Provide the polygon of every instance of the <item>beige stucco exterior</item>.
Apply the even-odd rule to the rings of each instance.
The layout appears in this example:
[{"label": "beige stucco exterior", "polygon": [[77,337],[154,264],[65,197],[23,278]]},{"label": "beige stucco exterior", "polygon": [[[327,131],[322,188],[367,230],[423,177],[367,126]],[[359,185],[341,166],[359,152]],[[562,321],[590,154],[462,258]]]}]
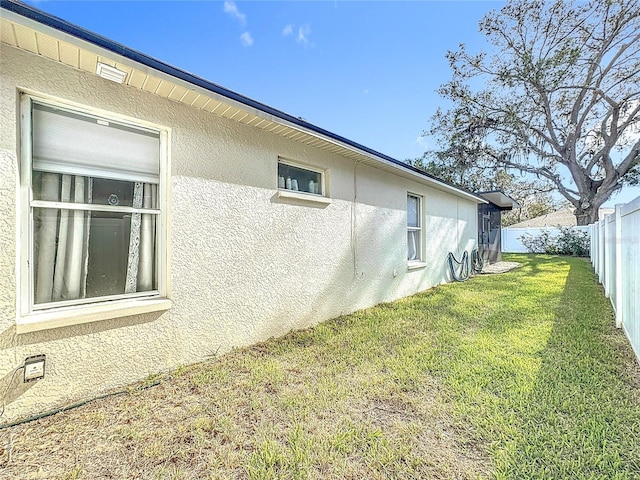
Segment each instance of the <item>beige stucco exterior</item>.
[{"label": "beige stucco exterior", "polygon": [[[476,247],[476,202],[433,188],[425,181],[414,180],[220,116],[125,85],[121,85],[4,44],[0,51],[0,256],[0,392],[6,388],[14,370],[30,355],[46,354],[46,377],[26,385],[18,377],[9,388],[2,423],[74,401],[88,398],[156,373],[191,363],[356,310],[412,294],[450,280],[445,257],[452,250],[457,256]],[[171,309],[167,310],[18,334],[20,240],[19,219],[25,211],[19,197],[19,91],[25,91],[166,127],[171,132],[170,219],[169,233]],[[277,197],[277,162],[279,156],[326,170],[331,202],[327,205],[301,202]],[[427,262],[420,268],[407,268],[406,199],[407,191],[423,196]]]}]

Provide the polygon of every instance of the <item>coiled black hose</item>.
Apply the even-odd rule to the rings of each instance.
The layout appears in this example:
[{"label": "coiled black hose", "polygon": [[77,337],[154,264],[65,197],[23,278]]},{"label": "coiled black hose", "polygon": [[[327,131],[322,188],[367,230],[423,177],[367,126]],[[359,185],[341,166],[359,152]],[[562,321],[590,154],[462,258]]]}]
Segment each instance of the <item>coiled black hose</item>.
[{"label": "coiled black hose", "polygon": [[468,280],[472,272],[473,273],[479,273],[482,271],[484,264],[483,260],[477,249],[473,249],[471,253],[471,262],[470,264],[468,252],[464,251],[462,258],[459,262],[451,251],[448,255],[448,262],[452,276],[456,281],[461,282]]},{"label": "coiled black hose", "polygon": [[471,258],[472,265],[472,269],[473,273],[480,273],[483,269],[484,265],[484,261],[483,260],[482,255],[480,255],[477,249],[473,249],[472,252],[472,260]]},{"label": "coiled black hose", "polygon": [[[470,269],[469,256],[467,250],[463,254],[461,261],[457,260],[452,252],[449,252],[448,257],[448,261],[452,276],[456,281],[461,282],[468,280],[470,276]],[[453,265],[455,263],[457,267]]]}]

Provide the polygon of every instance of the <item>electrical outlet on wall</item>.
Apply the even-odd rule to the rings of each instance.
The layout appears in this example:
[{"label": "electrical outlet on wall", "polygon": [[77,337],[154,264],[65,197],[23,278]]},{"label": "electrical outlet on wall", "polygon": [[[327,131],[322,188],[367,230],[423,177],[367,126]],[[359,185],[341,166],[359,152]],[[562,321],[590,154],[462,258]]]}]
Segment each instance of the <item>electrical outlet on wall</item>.
[{"label": "electrical outlet on wall", "polygon": [[24,382],[28,382],[44,378],[45,372],[45,359],[46,357],[43,353],[42,355],[38,355],[25,358],[24,369]]}]

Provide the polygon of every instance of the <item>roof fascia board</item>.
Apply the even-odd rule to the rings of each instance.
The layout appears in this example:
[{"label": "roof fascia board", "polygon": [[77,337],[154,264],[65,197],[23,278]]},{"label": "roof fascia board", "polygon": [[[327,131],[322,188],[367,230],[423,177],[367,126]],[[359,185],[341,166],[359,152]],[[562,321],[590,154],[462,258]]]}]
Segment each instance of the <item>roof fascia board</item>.
[{"label": "roof fascia board", "polygon": [[395,161],[389,161],[381,154],[370,153],[356,146],[352,146],[351,142],[345,143],[335,140],[331,137],[319,134],[319,133],[281,119],[273,119],[273,121],[289,127],[298,131],[312,135],[315,137],[327,142],[349,150],[355,153],[374,160],[405,174],[411,178],[421,183],[426,184],[441,191],[445,191],[460,197],[468,199],[476,203],[488,203],[487,200],[476,195],[457,188],[428,175],[424,172],[407,164],[399,164]]},{"label": "roof fascia board", "polygon": [[9,0],[0,0],[3,17],[10,21],[51,36],[100,56],[108,58],[146,74],[150,74],[188,89],[226,103],[262,118],[302,132],[377,161],[400,172],[407,173],[416,181],[477,203],[488,203],[484,198],[448,184],[414,167],[302,120],[225,88],[202,78],[177,68],[111,40],[41,11],[26,4]]},{"label": "roof fascia board", "polygon": [[[233,99],[209,88],[205,88],[193,82],[184,80],[165,71],[169,69],[178,70],[174,67],[137,52],[138,56],[147,58],[148,62],[137,60],[125,55],[126,51],[133,51],[121,45],[122,53],[114,49],[106,48],[98,44],[67,32],[9,10],[5,10],[5,1],[2,0],[2,17],[12,22],[42,33],[94,54],[108,59],[136,70],[142,73],[152,75],[162,80],[168,81],[201,94],[209,96],[216,100],[222,101],[236,107],[256,114],[263,113],[262,118],[275,121],[275,117],[265,116],[263,112],[244,103]],[[95,34],[85,31],[86,34],[91,35],[97,38],[102,38]],[[195,75],[183,72],[194,79],[198,79]],[[115,45],[119,44],[103,38],[105,42],[109,42]],[[203,83],[211,83],[203,79],[200,79]]]},{"label": "roof fascia board", "polygon": [[476,192],[477,195],[489,201],[502,209],[507,209],[520,208],[521,206],[517,201],[510,196],[505,193],[501,190],[493,190],[489,191]]}]

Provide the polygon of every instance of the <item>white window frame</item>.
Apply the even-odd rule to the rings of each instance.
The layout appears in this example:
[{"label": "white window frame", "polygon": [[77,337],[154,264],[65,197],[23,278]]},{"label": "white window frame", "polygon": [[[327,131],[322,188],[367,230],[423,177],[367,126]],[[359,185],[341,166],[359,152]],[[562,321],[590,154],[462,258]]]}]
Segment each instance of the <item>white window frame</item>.
[{"label": "white window frame", "polygon": [[424,261],[425,255],[424,247],[425,243],[424,236],[424,196],[411,192],[407,192],[407,203],[410,197],[417,199],[417,212],[418,226],[409,226],[409,211],[406,212],[407,218],[407,233],[413,231],[419,231],[419,245],[416,246],[417,258],[415,259],[409,259],[408,256],[409,250],[408,243],[406,244],[407,252],[406,256],[409,267],[417,268],[425,265]]},{"label": "white window frame", "polygon": [[[328,195],[326,187],[326,182],[327,170],[318,168],[307,165],[279,157],[278,160],[278,166],[281,164],[299,169],[308,171],[320,175],[321,182],[320,183],[320,190],[318,194],[302,191],[297,191],[298,193],[308,195],[324,197],[327,197]],[[292,191],[294,190],[283,188],[278,186],[279,190],[284,191]],[[275,175],[278,176],[278,170]]]},{"label": "white window frame", "polygon": [[[22,333],[156,311],[168,310],[171,306],[170,295],[169,195],[170,177],[170,130],[164,127],[85,106],[67,102],[38,93],[23,91],[20,95],[19,147],[20,169],[20,201],[18,212],[20,229],[18,243],[19,280],[18,285],[17,332]],[[78,301],[54,302],[36,306],[34,302],[33,259],[34,241],[32,223],[32,211],[43,203],[56,207],[50,202],[34,201],[31,185],[32,177],[32,106],[34,102],[83,115],[87,115],[145,130],[151,130],[159,134],[159,171],[156,249],[157,289],[152,291],[100,297]],[[90,205],[91,210],[109,210],[107,206]],[[79,203],[76,209],[85,209],[89,207]],[[64,208],[68,208],[68,204],[60,204]]]}]

